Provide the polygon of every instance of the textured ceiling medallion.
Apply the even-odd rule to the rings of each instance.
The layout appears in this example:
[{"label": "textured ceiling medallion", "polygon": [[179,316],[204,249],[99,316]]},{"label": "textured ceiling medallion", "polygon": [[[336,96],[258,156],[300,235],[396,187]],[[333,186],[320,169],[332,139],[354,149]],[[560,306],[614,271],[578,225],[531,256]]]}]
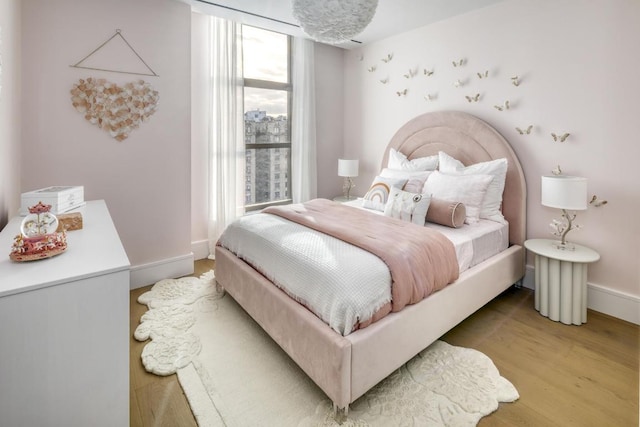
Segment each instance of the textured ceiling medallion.
[{"label": "textured ceiling medallion", "polygon": [[292,0],[293,15],[298,21],[304,32],[316,41],[327,43],[340,43],[348,41],[355,36],[363,31],[370,22],[375,14],[378,0]]}]

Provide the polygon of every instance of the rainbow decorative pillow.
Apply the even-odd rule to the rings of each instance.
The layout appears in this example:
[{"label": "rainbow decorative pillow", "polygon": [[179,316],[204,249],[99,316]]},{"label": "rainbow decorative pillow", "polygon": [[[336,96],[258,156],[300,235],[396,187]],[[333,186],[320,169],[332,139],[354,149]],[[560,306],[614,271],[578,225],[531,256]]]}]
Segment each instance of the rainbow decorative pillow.
[{"label": "rainbow decorative pillow", "polygon": [[424,226],[427,213],[430,203],[431,197],[426,194],[419,194],[407,192],[397,188],[392,188],[384,210],[384,215],[399,219],[404,221],[411,222],[417,225]]},{"label": "rainbow decorative pillow", "polygon": [[392,188],[396,188],[401,189],[406,183],[408,179],[398,178],[385,178],[377,175],[363,199],[363,207],[380,211],[384,211],[388,198]]}]

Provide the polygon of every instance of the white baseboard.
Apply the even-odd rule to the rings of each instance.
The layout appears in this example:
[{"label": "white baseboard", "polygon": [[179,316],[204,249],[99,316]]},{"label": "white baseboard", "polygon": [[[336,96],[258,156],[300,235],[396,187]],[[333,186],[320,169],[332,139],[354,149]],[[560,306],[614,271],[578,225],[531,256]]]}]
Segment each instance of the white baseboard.
[{"label": "white baseboard", "polygon": [[170,278],[175,278],[189,275],[194,272],[194,253],[189,254],[144,264],[132,266],[130,270],[130,289],[134,289],[153,284],[160,280]]},{"label": "white baseboard", "polygon": [[640,325],[640,298],[635,296],[594,284],[588,284],[588,308],[607,314],[632,323]]},{"label": "white baseboard", "polygon": [[209,257],[209,240],[201,240],[199,241],[194,241],[191,243],[192,251],[194,255],[194,259],[197,260],[204,259]]},{"label": "white baseboard", "polygon": [[[619,291],[610,289],[597,284],[587,283],[587,293],[588,291],[587,304],[588,308],[632,323],[640,325],[640,297],[635,296]],[[523,286],[532,290],[535,288],[534,267],[527,265],[525,276],[523,282]]]}]

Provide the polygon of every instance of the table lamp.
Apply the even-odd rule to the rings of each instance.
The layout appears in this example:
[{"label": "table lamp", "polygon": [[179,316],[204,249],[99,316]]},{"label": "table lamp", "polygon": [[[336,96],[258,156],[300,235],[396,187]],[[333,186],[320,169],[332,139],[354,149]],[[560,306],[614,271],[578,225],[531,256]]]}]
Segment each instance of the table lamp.
[{"label": "table lamp", "polygon": [[352,181],[352,177],[357,177],[358,173],[359,161],[357,160],[339,159],[338,168],[338,176],[345,177],[345,181],[343,187],[343,192],[347,200],[351,200],[350,192],[355,186]]},{"label": "table lamp", "polygon": [[567,212],[569,210],[587,210],[587,178],[563,175],[553,175],[551,176],[542,176],[541,185],[541,204],[548,207],[557,208],[562,210],[562,216],[560,220],[554,219],[551,224],[554,236],[560,237],[560,242],[556,244],[557,249],[570,250],[574,250],[575,246],[566,242],[566,236],[568,232],[579,227],[572,222],[576,219],[576,214]]}]

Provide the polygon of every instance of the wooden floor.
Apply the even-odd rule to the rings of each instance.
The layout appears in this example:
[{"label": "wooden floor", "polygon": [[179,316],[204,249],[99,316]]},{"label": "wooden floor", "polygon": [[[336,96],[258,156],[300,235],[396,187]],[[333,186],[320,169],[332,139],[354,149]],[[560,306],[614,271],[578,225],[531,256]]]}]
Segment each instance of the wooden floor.
[{"label": "wooden floor", "polygon": [[[451,344],[477,349],[490,357],[503,375],[515,385],[521,396],[516,403],[501,404],[499,410],[481,420],[479,426],[599,426],[634,427],[639,426],[639,383],[640,327],[593,311],[588,312],[588,323],[581,326],[569,326],[554,322],[538,314],[533,307],[533,292],[525,288],[508,290],[441,338]],[[160,377],[145,372],[139,357],[145,344],[131,338],[130,387],[130,426],[196,426],[195,422],[176,376]],[[146,287],[131,291],[131,335],[147,307],[136,302],[138,296],[150,288]],[[213,260],[196,261],[194,275],[198,276],[214,267]]]}]

